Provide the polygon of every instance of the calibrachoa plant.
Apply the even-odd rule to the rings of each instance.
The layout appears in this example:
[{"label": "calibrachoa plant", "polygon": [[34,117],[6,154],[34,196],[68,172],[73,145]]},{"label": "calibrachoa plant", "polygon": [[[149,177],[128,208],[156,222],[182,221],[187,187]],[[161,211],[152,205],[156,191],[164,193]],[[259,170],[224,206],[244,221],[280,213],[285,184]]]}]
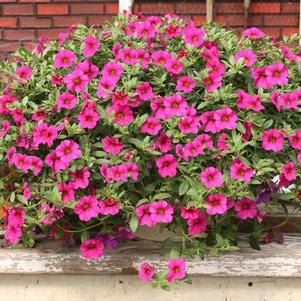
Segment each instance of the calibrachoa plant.
[{"label": "calibrachoa plant", "polygon": [[241,37],[216,25],[195,26],[192,21],[169,15],[162,17],[131,16],[123,14],[101,30],[79,26],[59,35],[59,41],[50,41],[44,36],[32,52],[22,48],[15,53],[15,60],[1,64],[0,133],[1,183],[1,226],[8,243],[33,246],[35,237],[42,233],[53,239],[65,239],[76,243],[81,241],[80,249],[82,256],[88,259],[102,258],[106,248],[116,248],[119,239],[133,239],[137,226],[167,228],[181,236],[181,246],[166,239],[163,246],[171,248],[170,254],[172,258],[163,274],[157,273],[149,263],[142,263],[138,278],[166,287],[167,283],[176,280],[186,279],[183,255],[204,255],[208,250],[212,255],[221,250],[232,250],[236,248],[240,226],[249,226],[251,247],[259,248],[259,242],[282,239],[281,226],[267,223],[265,217],[270,210],[277,208],[287,214],[289,204],[291,213],[300,209],[301,187],[301,101],[300,74],[301,56],[297,54],[297,36],[275,41],[256,28],[246,29]]}]

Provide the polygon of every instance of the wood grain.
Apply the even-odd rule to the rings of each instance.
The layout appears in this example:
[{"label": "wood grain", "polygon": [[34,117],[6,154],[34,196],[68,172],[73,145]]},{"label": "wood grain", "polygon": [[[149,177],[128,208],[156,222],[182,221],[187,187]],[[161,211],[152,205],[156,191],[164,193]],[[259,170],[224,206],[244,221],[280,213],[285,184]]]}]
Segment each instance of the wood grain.
[{"label": "wood grain", "polygon": [[[78,248],[55,242],[46,242],[40,243],[35,249],[10,249],[6,248],[0,249],[0,274],[80,274],[103,275],[125,275],[136,274],[141,263],[147,261],[154,265],[159,270],[166,268],[167,259],[159,255],[162,244],[150,241],[132,241],[119,246],[117,250],[107,250],[104,257],[100,260],[87,261],[82,258],[79,253]],[[187,270],[190,275],[195,276],[214,276],[279,277],[301,277],[301,236],[291,234],[286,236],[284,243],[282,245],[275,243],[263,245],[261,251],[257,251],[250,249],[246,242],[242,241],[239,251],[221,254],[219,257],[208,257],[203,260],[199,258],[187,258]]]}]

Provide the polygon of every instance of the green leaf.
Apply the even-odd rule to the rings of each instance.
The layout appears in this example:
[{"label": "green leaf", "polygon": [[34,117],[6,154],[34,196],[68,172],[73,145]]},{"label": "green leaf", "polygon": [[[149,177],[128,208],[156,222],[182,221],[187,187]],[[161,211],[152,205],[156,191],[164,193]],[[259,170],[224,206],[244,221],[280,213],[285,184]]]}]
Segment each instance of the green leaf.
[{"label": "green leaf", "polygon": [[136,215],[132,215],[130,220],[129,225],[131,231],[136,232],[136,231],[138,227],[138,219]]},{"label": "green leaf", "polygon": [[89,239],[89,233],[87,231],[83,231],[81,234],[81,238],[80,236],[81,240],[81,242],[83,242]]},{"label": "green leaf", "polygon": [[249,243],[252,248],[256,250],[261,250],[258,238],[253,235],[252,234],[249,238]]},{"label": "green leaf", "polygon": [[189,185],[188,181],[183,181],[179,186],[179,195],[181,196],[185,194],[188,190],[190,188]]},{"label": "green leaf", "polygon": [[162,199],[170,198],[171,196],[171,194],[164,192],[156,194],[153,198],[153,200]]}]

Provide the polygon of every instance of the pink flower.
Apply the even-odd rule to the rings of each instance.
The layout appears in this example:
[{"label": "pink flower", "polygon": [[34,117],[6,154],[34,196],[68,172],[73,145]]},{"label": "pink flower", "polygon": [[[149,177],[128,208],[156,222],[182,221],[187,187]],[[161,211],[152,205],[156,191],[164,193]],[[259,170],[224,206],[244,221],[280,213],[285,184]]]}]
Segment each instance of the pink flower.
[{"label": "pink flower", "polygon": [[103,77],[102,77],[99,82],[97,91],[96,93],[97,97],[102,98],[107,98],[109,95],[110,97],[110,92],[115,89],[116,85],[116,83],[115,81],[110,79],[111,78]]},{"label": "pink flower", "polygon": [[216,168],[212,167],[207,167],[200,175],[200,179],[205,186],[205,187],[209,189],[213,188],[222,187],[223,185],[222,173]]},{"label": "pink flower", "polygon": [[152,88],[148,82],[143,82],[137,87],[135,91],[136,93],[140,98],[140,99],[145,100],[143,101],[149,100],[154,96]]},{"label": "pink flower", "polygon": [[166,62],[173,58],[170,52],[164,50],[160,50],[158,51],[154,51],[151,56],[153,60],[155,65],[160,66],[165,66]]},{"label": "pink flower", "polygon": [[96,65],[92,64],[90,60],[88,59],[84,60],[86,61],[81,62],[76,65],[76,69],[82,71],[84,75],[88,77],[89,81],[90,81],[97,77],[98,73],[99,73],[99,69]]},{"label": "pink flower", "polygon": [[88,168],[82,168],[80,169],[75,171],[71,171],[70,174],[72,178],[72,182],[71,183],[74,189],[83,188],[84,188],[88,187],[89,183],[90,172],[89,172]]},{"label": "pink flower", "polygon": [[63,202],[71,202],[75,200],[75,191],[73,186],[72,183],[59,183],[58,186],[58,191],[61,192],[61,195]]},{"label": "pink flower", "polygon": [[184,208],[186,207],[182,207],[181,210],[181,217],[186,220],[193,219],[197,219],[199,217],[200,211],[198,208],[190,207]]},{"label": "pink flower", "polygon": [[243,219],[244,220],[249,218],[250,219],[255,218],[257,214],[257,208],[256,201],[255,203],[252,199],[245,197],[235,203],[235,210],[239,219]]},{"label": "pink flower", "polygon": [[241,59],[246,67],[249,67],[253,65],[257,60],[257,56],[251,50],[245,49],[246,50],[241,50],[236,53],[234,59],[236,63]]},{"label": "pink flower", "polygon": [[165,66],[166,70],[171,74],[173,75],[177,75],[183,71],[183,65],[179,60],[175,59],[170,59],[166,62]]},{"label": "pink flower", "polygon": [[207,134],[202,134],[198,136],[194,139],[194,140],[201,145],[202,149],[206,149],[207,148],[211,150],[214,150],[213,142],[211,136],[210,136]]},{"label": "pink flower", "polygon": [[68,163],[72,161],[81,157],[81,151],[78,144],[75,141],[71,140],[65,140],[61,142],[56,149],[56,154],[60,157],[62,161]]},{"label": "pink flower", "polygon": [[166,39],[171,39],[179,36],[181,32],[181,27],[177,25],[172,24],[168,25],[165,29]]},{"label": "pink flower", "polygon": [[134,182],[138,180],[139,172],[139,168],[137,164],[135,163],[127,162],[122,164],[123,169],[124,169],[127,176],[132,178]]},{"label": "pink flower", "polygon": [[137,24],[136,30],[137,38],[142,39],[140,38],[147,39],[151,39],[155,37],[156,31],[154,27],[150,22],[146,21],[147,22],[142,22]]},{"label": "pink flower", "polygon": [[24,66],[22,66],[16,69],[16,75],[18,76],[19,80],[19,82],[27,81],[31,78],[32,74],[32,69],[30,67]]},{"label": "pink flower", "polygon": [[37,112],[32,115],[32,120],[35,121],[39,121],[47,118],[49,116],[46,114],[44,109],[39,109]]},{"label": "pink flower", "polygon": [[164,98],[164,105],[166,114],[168,117],[179,116],[184,116],[186,115],[186,111],[188,106],[186,101],[184,97],[178,94],[173,94],[175,95],[169,96]]},{"label": "pink flower", "polygon": [[242,136],[243,141],[249,141],[252,137],[252,132],[251,130],[254,124],[251,122],[246,121],[246,122],[243,123],[244,129],[245,127],[245,132]]},{"label": "pink flower", "polygon": [[59,172],[61,170],[68,168],[70,162],[62,161],[61,157],[58,155],[56,151],[52,151],[52,152],[48,154],[45,158],[45,164],[50,167],[53,171],[55,173]]},{"label": "pink flower", "polygon": [[30,167],[32,170],[34,175],[37,176],[41,172],[43,164],[42,160],[39,157],[35,156],[30,156],[28,157],[29,161]]},{"label": "pink flower", "polygon": [[194,158],[200,155],[200,154],[204,154],[203,146],[201,144],[198,140],[199,139],[194,139],[186,144],[183,149],[183,158],[190,158],[188,157]]},{"label": "pink flower", "polygon": [[293,162],[287,162],[282,168],[281,174],[285,177],[287,181],[291,182],[295,180],[296,178],[296,171],[295,166]]},{"label": "pink flower", "polygon": [[108,172],[107,177],[109,180],[114,182],[115,181],[126,182],[127,180],[127,171],[123,165],[116,165],[111,167]]},{"label": "pink flower", "polygon": [[284,93],[278,97],[276,97],[276,101],[277,103],[275,104],[278,110],[280,110],[283,108],[290,110],[290,109],[297,110],[299,105],[299,100],[297,95],[294,91],[293,93]]},{"label": "pink flower", "polygon": [[13,159],[13,163],[17,169],[18,169],[24,172],[25,173],[27,173],[30,168],[30,161],[28,156],[20,153],[18,153],[14,155]]},{"label": "pink flower", "polygon": [[99,212],[98,201],[95,196],[82,196],[79,201],[75,204],[74,208],[74,212],[78,215],[79,215],[79,219],[82,221],[88,221],[93,218],[97,216],[98,216]]},{"label": "pink flower", "polygon": [[205,35],[205,30],[190,26],[191,27],[188,27],[184,28],[182,32],[184,36],[184,39],[185,45],[189,45],[193,46],[197,48],[201,47],[203,44],[203,39]]},{"label": "pink flower", "polygon": [[226,197],[222,194],[215,193],[208,196],[205,200],[205,204],[206,204],[210,207],[208,208],[207,209],[207,214],[210,215],[222,214],[226,212],[228,208],[227,205],[228,202]]},{"label": "pink flower", "polygon": [[297,160],[301,168],[301,152],[299,152],[297,156]]},{"label": "pink flower", "polygon": [[153,227],[156,223],[154,221],[151,217],[150,206],[150,204],[143,204],[138,206],[137,206],[135,210],[137,217],[138,217],[139,225],[143,226],[144,225],[149,227]]},{"label": "pink flower", "polygon": [[227,107],[220,109],[214,112],[214,120],[216,121],[217,127],[217,128],[224,129],[234,130],[236,127],[238,118],[236,113],[231,109]]},{"label": "pink flower", "polygon": [[114,93],[111,94],[111,96],[113,105],[128,105],[129,103],[129,98],[128,94],[126,94],[121,91]]},{"label": "pink flower", "polygon": [[283,149],[284,143],[284,136],[281,132],[276,129],[272,129],[264,132],[262,136],[262,147],[266,150],[270,150],[274,152],[279,152]]},{"label": "pink flower", "polygon": [[184,260],[182,259],[171,259],[168,263],[168,269],[167,280],[168,282],[172,282],[175,280],[181,280],[185,278],[186,274],[186,265]]},{"label": "pink flower", "polygon": [[258,112],[264,109],[264,108],[261,103],[261,97],[259,96],[253,96],[247,93],[240,89],[240,90],[237,91],[237,96],[238,98],[237,103],[237,107],[241,109],[241,110],[245,110],[250,109],[254,111],[254,112]]},{"label": "pink flower", "polygon": [[57,108],[60,109],[64,108],[65,109],[70,110],[74,108],[76,104],[77,100],[76,96],[67,92],[62,93],[64,94],[59,94],[57,104]]},{"label": "pink flower", "polygon": [[98,40],[94,37],[90,35],[84,39],[84,48],[82,52],[83,56],[87,57],[91,57],[94,56],[94,55],[98,49],[100,44]]},{"label": "pink flower", "polygon": [[75,70],[68,74],[64,76],[63,80],[66,85],[68,90],[78,92],[78,93],[81,92],[88,86],[89,82],[89,78],[83,71],[79,69],[75,69]]},{"label": "pink flower", "polygon": [[121,143],[119,139],[115,137],[108,137],[108,136],[102,139],[103,147],[104,151],[108,153],[111,153],[117,156],[118,156],[122,149],[123,149],[124,145],[125,144]]},{"label": "pink flower", "polygon": [[[210,112],[205,112],[201,114],[200,119],[203,125],[203,130],[207,132],[209,132],[216,133],[220,131],[220,128],[217,122],[216,118],[217,116],[214,111],[208,111]],[[220,118],[219,115],[218,117]]]},{"label": "pink flower", "polygon": [[171,138],[167,136],[168,135],[164,132],[161,133],[161,134],[156,140],[155,144],[156,146],[161,152],[166,153],[172,149],[172,142]]},{"label": "pink flower", "polygon": [[141,133],[146,133],[152,136],[156,136],[159,132],[161,128],[161,124],[160,123],[157,119],[152,117],[148,117],[144,123],[143,124],[140,130]]},{"label": "pink flower", "polygon": [[251,73],[254,83],[256,88],[261,88],[266,89],[270,88],[270,85],[268,81],[267,80],[266,67],[257,67],[259,68],[254,68]]},{"label": "pink flower", "polygon": [[109,108],[109,112],[113,112],[113,121],[117,124],[121,126],[126,126],[133,122],[134,118],[134,116],[132,110],[127,106],[114,105]]},{"label": "pink flower", "polygon": [[159,171],[159,175],[164,178],[167,177],[172,177],[176,176],[177,172],[178,163],[176,158],[173,155],[169,154],[165,154],[157,159],[156,162],[156,166],[158,167]]},{"label": "pink flower", "polygon": [[149,65],[150,61],[150,57],[147,51],[143,49],[137,49],[136,52],[136,57],[142,68],[143,69],[147,69]]},{"label": "pink flower", "polygon": [[209,92],[211,92],[221,87],[222,85],[222,78],[221,76],[214,73],[212,73],[208,75],[203,81],[206,87],[206,90]]},{"label": "pink flower", "polygon": [[287,84],[288,82],[288,68],[281,63],[277,63],[266,67],[265,71],[267,79],[266,77],[266,79],[269,85],[270,86],[277,85],[277,84],[282,86]]},{"label": "pink flower", "polygon": [[160,223],[171,223],[173,218],[174,209],[173,208],[167,201],[163,200],[159,200],[150,204],[149,210],[151,214],[151,218],[155,224]]},{"label": "pink flower", "polygon": [[182,76],[177,80],[176,91],[182,91],[186,93],[190,93],[194,88],[196,84],[195,85],[195,81],[188,76]]},{"label": "pink flower", "polygon": [[28,182],[26,181],[24,181],[23,186],[23,197],[28,200],[32,198],[32,193],[28,185]]},{"label": "pink flower", "polygon": [[187,117],[182,118],[182,119],[178,124],[178,126],[181,132],[186,135],[187,134],[192,134],[190,133],[197,134],[199,131],[200,125],[199,121],[197,117],[185,116]]},{"label": "pink flower", "polygon": [[103,252],[104,246],[101,240],[98,240],[90,239],[83,242],[80,247],[80,251],[83,257],[87,259],[98,259],[103,256]]},{"label": "pink flower", "polygon": [[235,159],[237,160],[234,160],[230,167],[230,177],[234,180],[242,180],[246,182],[250,182],[252,177],[254,176],[255,172],[253,169],[243,164],[240,159]]},{"label": "pink flower", "polygon": [[220,76],[225,72],[225,68],[223,64],[220,62],[218,58],[213,58],[206,62],[205,68],[210,69],[209,75],[212,77],[215,77],[219,79],[220,81]]},{"label": "pink flower", "polygon": [[10,128],[10,122],[7,120],[3,120],[2,123],[2,128],[0,133],[0,137],[3,138],[6,136]]},{"label": "pink flower", "polygon": [[253,40],[257,40],[261,39],[265,36],[264,32],[263,32],[257,28],[256,27],[252,27],[247,29],[243,32],[243,36],[246,37],[247,37]]},{"label": "pink flower", "polygon": [[22,230],[20,225],[16,225],[8,224],[5,231],[4,236],[8,241],[8,242],[13,244],[17,243],[19,239],[22,235]]},{"label": "pink flower", "polygon": [[223,133],[218,137],[217,146],[219,151],[225,151],[229,149],[229,147],[227,143],[227,139],[228,135],[227,133]]},{"label": "pink flower", "polygon": [[61,50],[60,52],[56,54],[54,61],[54,67],[57,68],[67,68],[71,67],[75,60],[76,60],[76,56],[74,52],[70,50]]},{"label": "pink flower", "polygon": [[25,210],[18,208],[10,208],[8,212],[8,216],[7,221],[8,219],[8,224],[12,225],[17,227],[17,226],[21,227],[23,224],[25,220],[25,216],[26,214]]},{"label": "pink flower", "polygon": [[109,198],[99,201],[99,212],[104,215],[116,215],[118,214],[120,209],[120,205],[119,201],[117,201],[112,198]]},{"label": "pink flower", "polygon": [[295,149],[300,150],[301,150],[301,130],[296,130],[294,134],[289,136],[288,138],[289,140],[290,146]]},{"label": "pink flower", "polygon": [[95,128],[100,118],[100,116],[96,110],[96,109],[86,107],[79,113],[78,118],[79,123],[82,127],[83,128],[91,129]]},{"label": "pink flower", "polygon": [[205,232],[207,228],[208,221],[206,216],[203,213],[199,212],[197,218],[189,218],[187,222],[188,226],[188,231],[189,235],[196,236],[194,235],[199,235]]},{"label": "pink flower", "polygon": [[113,61],[105,64],[102,70],[102,76],[105,78],[107,78],[116,83],[118,82],[122,74],[123,70],[122,66],[118,63]]},{"label": "pink flower", "polygon": [[148,282],[152,279],[155,273],[155,270],[150,264],[146,263],[142,263],[144,264],[141,264],[138,275],[138,278],[143,281]]}]

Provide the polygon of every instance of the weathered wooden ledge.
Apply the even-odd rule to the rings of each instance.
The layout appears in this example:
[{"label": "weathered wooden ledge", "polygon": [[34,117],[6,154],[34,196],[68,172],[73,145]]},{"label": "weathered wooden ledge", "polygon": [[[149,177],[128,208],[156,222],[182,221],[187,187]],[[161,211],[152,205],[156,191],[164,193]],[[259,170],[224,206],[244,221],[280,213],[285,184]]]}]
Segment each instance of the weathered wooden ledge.
[{"label": "weathered wooden ledge", "polygon": [[[156,243],[151,241],[132,241],[120,246],[115,250],[108,250],[102,260],[96,261],[86,261],[81,257],[77,248],[71,247],[65,244],[52,242],[42,243],[37,247],[33,249],[0,249],[0,274],[79,274],[102,275],[125,275],[136,274],[141,263],[145,261],[149,261],[158,269],[166,268],[166,258],[160,256],[160,243]],[[208,257],[204,260],[197,258],[187,259],[188,273],[193,276],[230,276],[239,277],[243,276],[250,277],[301,277],[301,234],[289,234],[282,245],[275,243],[262,246],[262,251],[252,250],[244,241],[240,245],[240,250],[235,252],[225,253],[217,257]]]}]

